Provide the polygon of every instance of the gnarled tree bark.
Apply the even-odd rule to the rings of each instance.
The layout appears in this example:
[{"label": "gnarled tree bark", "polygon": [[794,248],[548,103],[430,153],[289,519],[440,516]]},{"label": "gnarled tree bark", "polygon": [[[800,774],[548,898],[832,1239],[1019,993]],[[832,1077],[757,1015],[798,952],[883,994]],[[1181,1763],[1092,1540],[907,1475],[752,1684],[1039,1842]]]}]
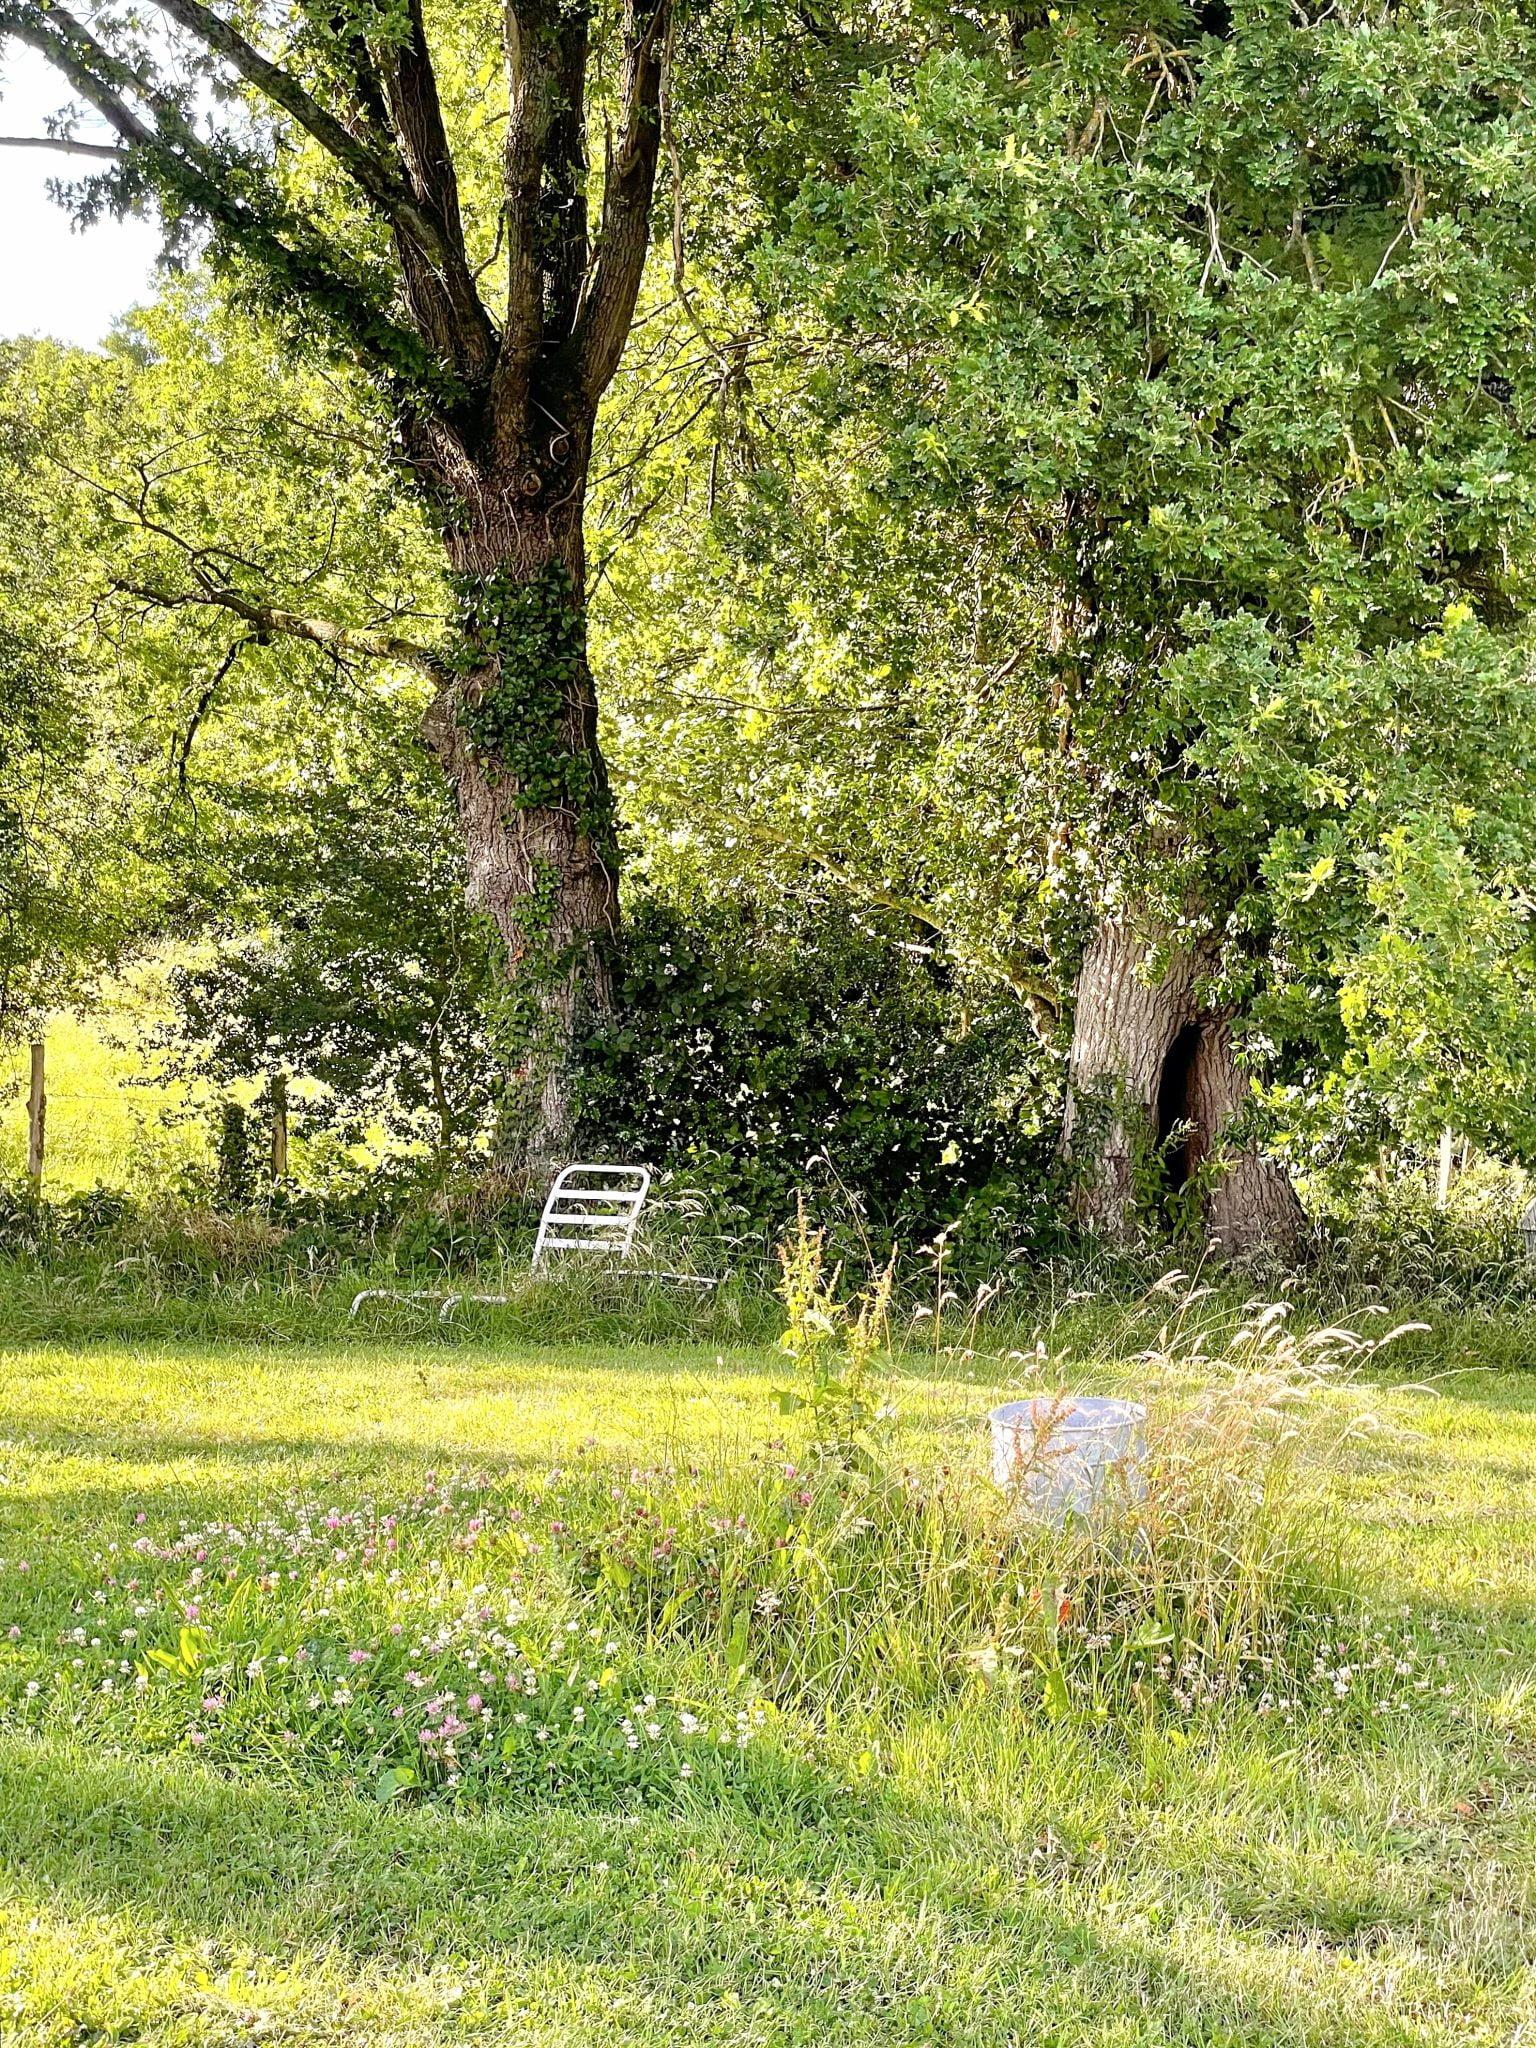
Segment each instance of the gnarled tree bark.
[{"label": "gnarled tree bark", "polygon": [[[467,855],[469,900],[492,920],[504,946],[512,995],[513,1064],[500,1124],[503,1151],[510,1165],[537,1170],[569,1157],[577,1119],[569,1054],[585,1023],[611,1006],[611,949],[620,921],[612,801],[597,732],[598,704],[585,644],[585,566],[581,518],[586,436],[538,494],[545,503],[521,502],[515,522],[485,516],[446,536],[451,563],[464,589],[492,592],[491,609],[469,619],[466,665],[440,689],[424,721],[423,734],[451,781]],[[526,595],[531,646],[498,645],[497,627],[519,620]]]},{"label": "gnarled tree bark", "polygon": [[1224,1250],[1238,1254],[1265,1248],[1288,1257],[1299,1245],[1304,1216],[1284,1169],[1232,1126],[1249,1095],[1229,1012],[1204,999],[1214,958],[1199,945],[1170,949],[1158,974],[1151,968],[1156,947],[1129,918],[1105,918],[1091,940],[1078,977],[1063,1146],[1078,1178],[1077,1199],[1081,1219],[1113,1240],[1128,1240],[1193,1183],[1203,1228]]}]

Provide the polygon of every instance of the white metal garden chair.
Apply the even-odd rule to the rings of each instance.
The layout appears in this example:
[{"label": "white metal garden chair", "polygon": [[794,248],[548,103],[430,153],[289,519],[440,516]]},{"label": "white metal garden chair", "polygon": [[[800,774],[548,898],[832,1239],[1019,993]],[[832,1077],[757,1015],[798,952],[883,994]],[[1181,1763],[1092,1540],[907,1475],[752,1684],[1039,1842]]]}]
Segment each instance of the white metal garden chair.
[{"label": "white metal garden chair", "polygon": [[562,1170],[552,1186],[541,1218],[531,1262],[532,1272],[549,1271],[550,1253],[598,1253],[606,1263],[619,1263],[636,1277],[707,1290],[719,1285],[723,1276],[695,1274],[633,1264],[637,1228],[649,1197],[652,1177],[649,1167],[576,1163]]},{"label": "white metal garden chair", "polygon": [[541,1270],[551,1252],[600,1253],[623,1263],[631,1258],[638,1222],[652,1183],[649,1167],[577,1163],[563,1168],[553,1183],[543,1209],[531,1261],[533,1271]]},{"label": "white metal garden chair", "polygon": [[[548,1272],[552,1254],[599,1254],[605,1263],[631,1264],[639,1221],[650,1191],[652,1174],[647,1166],[575,1162],[556,1175],[542,1210],[531,1260],[531,1272]],[[459,1304],[506,1305],[508,1296],[427,1290],[364,1289],[354,1297],[349,1314],[354,1318],[365,1301],[438,1304],[439,1320],[447,1321]],[[719,1284],[718,1278],[647,1271],[639,1277],[662,1278],[707,1289]]]}]

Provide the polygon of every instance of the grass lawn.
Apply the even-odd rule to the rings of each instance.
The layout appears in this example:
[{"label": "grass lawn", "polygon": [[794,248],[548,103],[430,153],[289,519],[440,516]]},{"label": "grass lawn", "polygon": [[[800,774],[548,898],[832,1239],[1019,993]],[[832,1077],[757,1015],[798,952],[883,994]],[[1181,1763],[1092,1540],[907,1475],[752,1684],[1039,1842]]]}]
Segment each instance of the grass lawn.
[{"label": "grass lawn", "polygon": [[[1182,1703],[1155,1689],[1101,1697],[1085,1679],[1052,1691],[1034,1664],[925,1663],[922,1617],[891,1589],[826,1642],[805,1616],[847,1597],[832,1564],[881,1539],[840,1495],[819,1548],[792,1490],[771,1539],[745,1527],[803,1481],[769,1396],[786,1366],[768,1352],[498,1344],[381,1343],[330,1347],[11,1345],[0,1387],[0,2038],[7,2042],[284,2043],[1007,2044],[1515,2043],[1536,2041],[1536,1377],[1489,1374],[1331,1395],[1339,1414],[1379,1420],[1349,1439],[1335,1488],[1348,1576],[1373,1618],[1313,1619],[1308,1678],[1278,1711],[1251,1687]],[[910,1363],[899,1377],[893,1458],[916,1471],[980,1460],[979,1418],[1018,1365]],[[915,1509],[904,1557],[932,1603],[962,1568]],[[764,1591],[732,1612],[695,1588],[749,1548]]]}]

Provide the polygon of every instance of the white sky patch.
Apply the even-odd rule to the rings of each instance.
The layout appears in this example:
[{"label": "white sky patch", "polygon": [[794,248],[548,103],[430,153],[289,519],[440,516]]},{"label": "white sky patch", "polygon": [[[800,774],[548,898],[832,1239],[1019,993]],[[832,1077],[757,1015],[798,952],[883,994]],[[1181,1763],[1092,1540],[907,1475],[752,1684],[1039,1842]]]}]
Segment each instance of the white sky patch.
[{"label": "white sky patch", "polygon": [[[118,316],[154,295],[153,265],[161,244],[158,225],[148,220],[107,218],[81,231],[46,191],[50,178],[72,181],[91,172],[91,160],[61,153],[0,147],[0,335],[46,335],[87,348],[98,344]],[[6,46],[0,72],[0,135],[43,136],[47,117],[72,102],[68,85],[33,52],[14,42]],[[111,137],[94,115],[80,121],[74,132],[80,140],[110,141]]]}]

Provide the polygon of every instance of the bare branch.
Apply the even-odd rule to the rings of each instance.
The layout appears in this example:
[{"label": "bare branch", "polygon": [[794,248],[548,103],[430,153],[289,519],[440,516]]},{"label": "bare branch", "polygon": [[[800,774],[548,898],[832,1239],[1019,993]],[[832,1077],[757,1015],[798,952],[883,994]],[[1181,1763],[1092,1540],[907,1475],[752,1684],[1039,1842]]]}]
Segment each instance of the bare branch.
[{"label": "bare branch", "polygon": [[66,137],[36,137],[0,136],[0,148],[32,149],[57,152],[104,160],[121,161],[126,153],[120,145],[85,142]]},{"label": "bare branch", "polygon": [[[466,262],[454,170],[442,125],[435,80],[418,8],[413,8],[413,41],[389,59],[383,81],[396,138],[380,135],[376,119],[371,125],[379,147],[372,146],[321,105],[292,74],[270,60],[202,0],[155,0],[159,8],[231,64],[238,74],[302,127],[348,175],[393,229],[411,298],[425,336],[469,378],[483,374],[495,350],[494,328],[475,290]],[[363,89],[377,91],[380,81],[362,44],[353,52]]]},{"label": "bare branch", "polygon": [[11,25],[11,32],[46,58],[127,143],[151,149],[157,141],[155,132],[128,104],[111,81],[141,84],[61,7],[53,7],[43,22],[22,14]]},{"label": "bare branch", "polygon": [[245,648],[256,643],[256,636],[248,634],[235,639],[212,677],[200,693],[187,727],[176,747],[176,774],[178,790],[183,794],[187,793],[188,770],[191,752],[199,730],[211,707],[219,689]]}]

